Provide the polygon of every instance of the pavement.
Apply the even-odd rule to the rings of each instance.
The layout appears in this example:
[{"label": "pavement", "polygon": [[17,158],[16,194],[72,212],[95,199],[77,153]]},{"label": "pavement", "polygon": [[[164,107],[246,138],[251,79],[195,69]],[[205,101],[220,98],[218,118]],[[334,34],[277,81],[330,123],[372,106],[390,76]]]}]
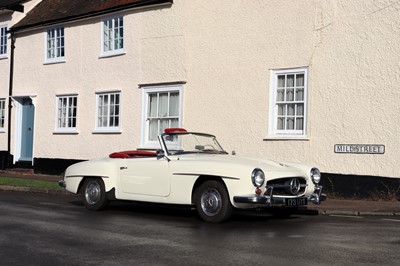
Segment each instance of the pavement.
[{"label": "pavement", "polygon": [[[310,204],[305,209],[301,209],[300,211],[307,214],[334,215],[361,216],[400,216],[400,201],[395,199],[389,200],[375,200],[359,199],[337,198],[330,198],[328,194],[327,200],[318,205]],[[30,172],[6,171],[0,171],[0,177],[20,178],[53,182],[58,183],[62,178],[61,176],[53,175],[46,175],[34,174]],[[0,185],[0,191],[14,191],[36,193],[41,193],[66,195],[72,194],[64,190],[47,189],[43,188],[21,187],[5,185]]]}]

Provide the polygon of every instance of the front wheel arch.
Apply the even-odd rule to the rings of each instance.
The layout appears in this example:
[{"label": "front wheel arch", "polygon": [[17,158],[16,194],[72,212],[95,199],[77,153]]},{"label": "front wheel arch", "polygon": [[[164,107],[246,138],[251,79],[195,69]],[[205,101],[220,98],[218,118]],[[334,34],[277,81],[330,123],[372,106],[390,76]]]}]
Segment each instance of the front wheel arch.
[{"label": "front wheel arch", "polygon": [[214,179],[208,179],[199,184],[194,190],[193,196],[193,202],[196,207],[196,211],[200,218],[204,221],[213,223],[217,223],[225,221],[231,217],[233,211],[233,207],[230,200],[229,193],[226,186],[222,180]]}]

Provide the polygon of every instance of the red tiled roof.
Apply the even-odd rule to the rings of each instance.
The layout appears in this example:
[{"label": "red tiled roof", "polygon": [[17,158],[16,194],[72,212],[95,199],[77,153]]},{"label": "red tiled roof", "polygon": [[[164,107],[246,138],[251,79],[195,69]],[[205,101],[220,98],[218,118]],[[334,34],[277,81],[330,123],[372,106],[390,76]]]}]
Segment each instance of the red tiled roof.
[{"label": "red tiled roof", "polygon": [[11,28],[12,30],[16,31],[33,27],[55,24],[98,15],[105,14],[121,10],[137,7],[147,6],[166,3],[172,3],[174,0],[43,0],[29,12],[28,12],[25,18]]}]

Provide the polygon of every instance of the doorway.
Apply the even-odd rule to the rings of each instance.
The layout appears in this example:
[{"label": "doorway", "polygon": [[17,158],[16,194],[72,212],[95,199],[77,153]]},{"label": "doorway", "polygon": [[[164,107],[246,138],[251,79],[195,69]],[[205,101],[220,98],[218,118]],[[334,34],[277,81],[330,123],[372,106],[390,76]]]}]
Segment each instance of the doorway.
[{"label": "doorway", "polygon": [[31,97],[20,97],[18,98],[14,98],[14,105],[16,108],[16,112],[15,139],[14,162],[33,162],[33,151],[34,133],[34,129],[35,107]]}]

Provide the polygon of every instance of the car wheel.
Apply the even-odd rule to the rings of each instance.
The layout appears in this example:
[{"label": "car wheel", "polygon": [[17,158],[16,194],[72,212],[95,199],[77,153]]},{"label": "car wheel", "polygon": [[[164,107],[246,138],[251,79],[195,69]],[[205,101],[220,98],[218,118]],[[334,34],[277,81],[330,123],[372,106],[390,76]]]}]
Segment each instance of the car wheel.
[{"label": "car wheel", "polygon": [[197,212],[201,219],[207,222],[218,223],[226,220],[232,215],[233,208],[230,202],[228,193],[225,187],[222,183],[217,181],[211,180],[212,181],[207,181],[200,185],[196,191],[195,203]]},{"label": "car wheel", "polygon": [[99,210],[103,208],[107,205],[107,200],[105,190],[104,182],[100,179],[99,179],[90,178],[85,180],[82,193],[84,203],[87,209],[92,210]]}]

